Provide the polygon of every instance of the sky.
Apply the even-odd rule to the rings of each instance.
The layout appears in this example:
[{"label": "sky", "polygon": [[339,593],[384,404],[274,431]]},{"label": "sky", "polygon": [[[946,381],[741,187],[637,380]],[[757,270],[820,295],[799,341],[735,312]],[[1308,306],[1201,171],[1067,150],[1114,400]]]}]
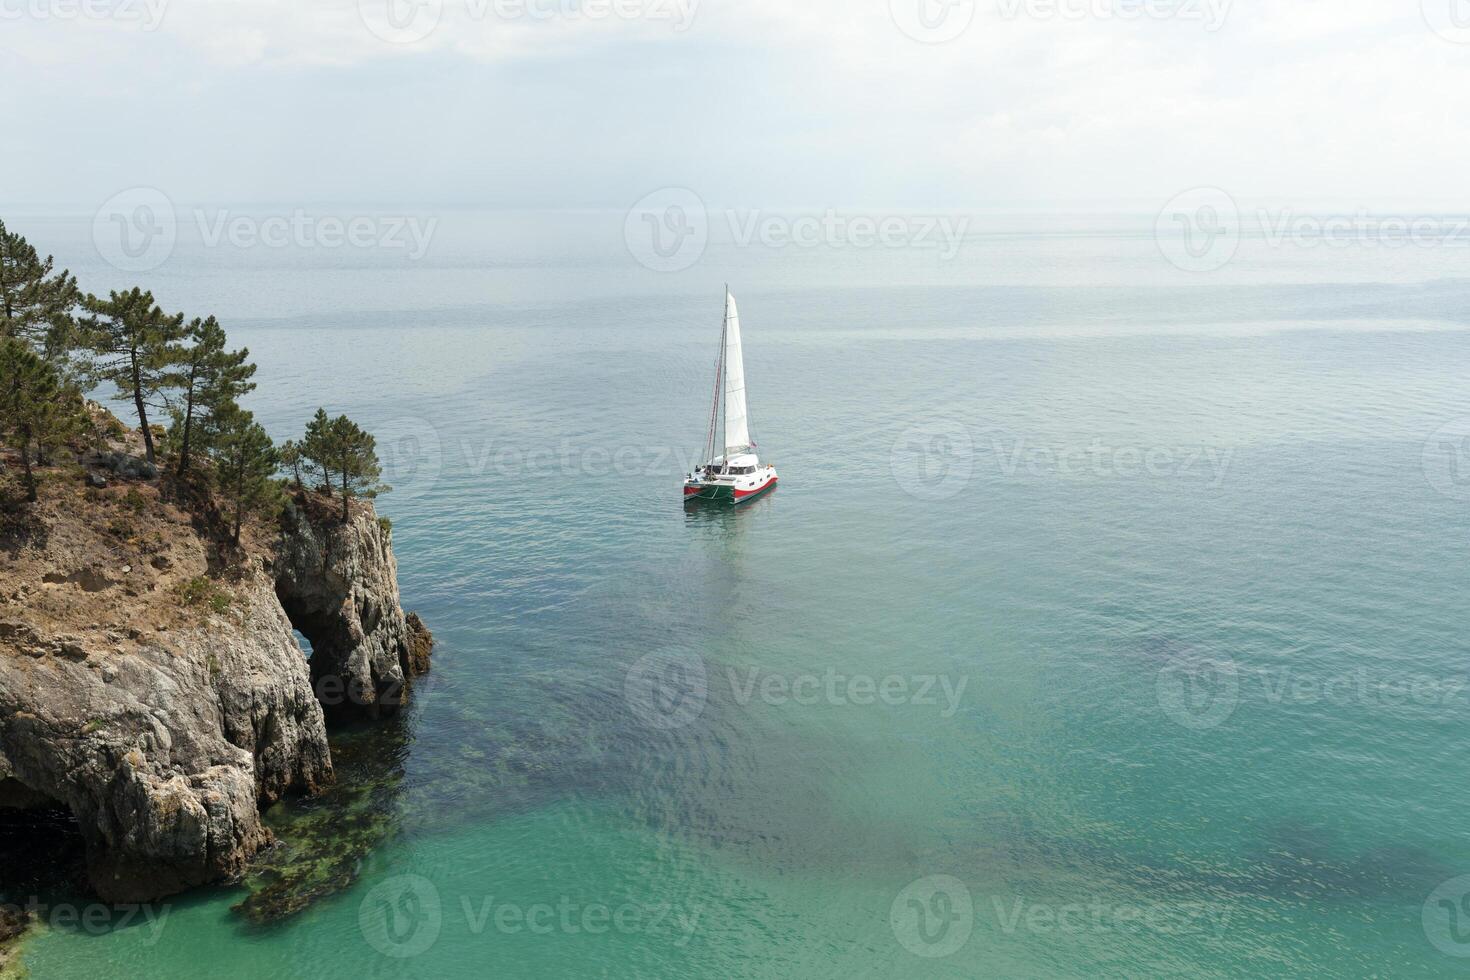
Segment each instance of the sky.
[{"label": "sky", "polygon": [[132,187],[157,188],[176,202],[623,209],[662,187],[690,187],[712,205],[731,207],[872,207],[1005,210],[1150,209],[1193,187],[1225,187],[1237,198],[1346,209],[1411,207],[1470,211],[1465,188],[1470,128],[1470,0],[359,0],[0,0],[0,80],[6,145],[0,155],[0,207],[94,205]]}]

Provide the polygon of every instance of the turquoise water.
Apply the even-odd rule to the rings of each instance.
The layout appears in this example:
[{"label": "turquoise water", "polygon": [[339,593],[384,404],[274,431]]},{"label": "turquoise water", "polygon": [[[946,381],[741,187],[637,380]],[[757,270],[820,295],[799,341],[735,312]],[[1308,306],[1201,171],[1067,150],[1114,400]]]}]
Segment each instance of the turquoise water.
[{"label": "turquoise water", "polygon": [[[1470,861],[1466,550],[1469,489],[1453,465],[1470,406],[1466,288],[1451,250],[1310,250],[1252,242],[1215,275],[1182,274],[1162,260],[1144,219],[1092,217],[981,221],[952,262],[932,253],[713,247],[692,270],[662,275],[639,268],[621,246],[622,215],[446,215],[429,258],[181,247],[160,270],[129,276],[104,267],[86,243],[90,219],[12,219],[94,290],[139,280],[171,307],[218,314],[262,368],[253,408],[284,439],[321,403],[378,431],[405,602],[432,626],[441,645],[392,759],[391,831],[350,887],[279,926],[250,928],[229,910],[243,892],[222,888],[171,901],[159,927],[51,928],[26,949],[33,976],[198,975],[443,976],[907,977],[1304,974],[1427,976],[1457,972]],[[781,488],[741,510],[682,507],[680,469],[702,441],[725,280],[742,302],[752,415],[763,454],[782,468]]]}]

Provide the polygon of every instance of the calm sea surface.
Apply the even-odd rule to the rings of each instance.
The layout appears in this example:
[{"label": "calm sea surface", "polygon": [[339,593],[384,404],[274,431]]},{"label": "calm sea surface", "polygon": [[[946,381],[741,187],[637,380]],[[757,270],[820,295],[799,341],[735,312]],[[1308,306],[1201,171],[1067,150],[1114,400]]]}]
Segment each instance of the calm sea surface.
[{"label": "calm sea surface", "polygon": [[[295,436],[317,405],[349,413],[379,434],[404,597],[438,636],[434,673],[387,749],[361,732],[383,842],[351,862],[357,881],[278,926],[252,927],[230,910],[243,890],[210,890],[172,901],[159,928],[139,919],[97,935],[63,923],[32,940],[26,958],[34,977],[487,976],[909,977],[1304,974],[1426,976],[1456,972],[1470,942],[1470,745],[1470,440],[1470,285],[1466,249],[1243,242],[1233,262],[1211,274],[1179,271],[1160,253],[1150,217],[977,217],[959,250],[741,246],[718,233],[697,265],[676,274],[643,269],[625,248],[623,214],[443,213],[423,259],[390,250],[205,246],[190,220],[166,263],[126,274],[98,258],[89,214],[7,214],[7,220],[96,290],[141,283],[168,308],[218,316],[261,365],[252,406],[279,439]],[[742,510],[683,507],[678,478],[705,435],[725,281],[742,303],[752,417],[762,453],[781,467],[780,489]],[[287,830],[313,811],[298,805],[271,814]]]}]

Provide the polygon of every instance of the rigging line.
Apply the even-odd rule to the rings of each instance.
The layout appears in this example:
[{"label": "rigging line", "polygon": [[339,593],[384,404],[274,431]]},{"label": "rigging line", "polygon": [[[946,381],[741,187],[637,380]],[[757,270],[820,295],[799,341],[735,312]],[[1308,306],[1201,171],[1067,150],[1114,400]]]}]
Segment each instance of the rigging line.
[{"label": "rigging line", "polygon": [[722,326],[721,348],[717,354],[714,393],[710,426],[705,447],[705,463],[710,462],[713,458],[719,413],[723,375],[724,349],[724,340],[725,332]]}]

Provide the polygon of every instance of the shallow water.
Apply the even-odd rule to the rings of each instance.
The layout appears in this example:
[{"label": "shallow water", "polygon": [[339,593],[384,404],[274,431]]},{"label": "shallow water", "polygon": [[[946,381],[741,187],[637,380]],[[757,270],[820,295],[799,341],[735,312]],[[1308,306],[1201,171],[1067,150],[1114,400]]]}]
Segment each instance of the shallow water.
[{"label": "shallow water", "polygon": [[[207,249],[186,240],[160,270],[131,276],[104,267],[88,243],[90,217],[28,215],[10,220],[95,290],[139,281],[170,307],[217,314],[261,366],[253,407],[279,439],[294,435],[319,403],[378,432],[404,596],[439,638],[435,665],[383,767],[381,844],[350,870],[356,881],[281,925],[254,927],[229,910],[245,893],[225,888],[171,901],[160,927],[51,928],[28,945],[35,977],[111,972],[242,977],[306,969],[322,977],[426,975],[780,977],[1303,973],[1429,975],[1454,971],[1470,856],[1470,790],[1459,776],[1470,740],[1465,556],[1470,469],[1453,469],[1470,406],[1469,291],[1451,250],[1311,250],[1246,241],[1236,262],[1211,276],[1180,273],[1161,259],[1146,219],[1087,217],[980,221],[952,262],[935,253],[743,248],[717,241],[693,270],[666,276],[638,268],[621,244],[622,215],[447,214],[426,260],[348,252]],[[780,489],[742,510],[682,507],[680,470],[703,437],[725,279],[742,301],[752,414],[762,453],[781,467]]]}]

